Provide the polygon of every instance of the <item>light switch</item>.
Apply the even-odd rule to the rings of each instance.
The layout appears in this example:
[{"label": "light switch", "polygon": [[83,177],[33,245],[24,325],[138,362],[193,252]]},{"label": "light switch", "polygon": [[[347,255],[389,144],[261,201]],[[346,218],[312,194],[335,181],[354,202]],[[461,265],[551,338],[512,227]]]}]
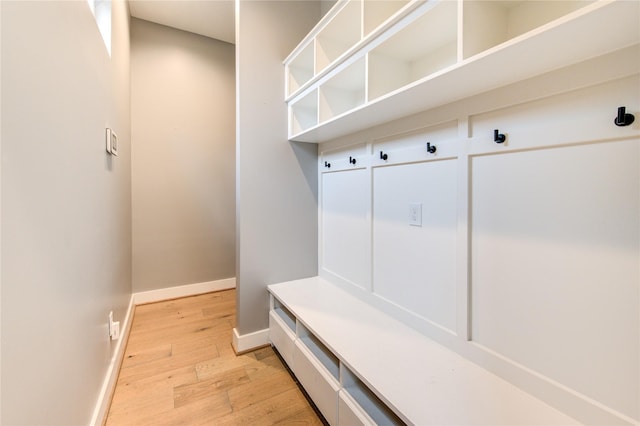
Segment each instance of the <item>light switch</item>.
[{"label": "light switch", "polygon": [[421,227],[422,225],[422,203],[411,203],[409,206],[409,225]]}]

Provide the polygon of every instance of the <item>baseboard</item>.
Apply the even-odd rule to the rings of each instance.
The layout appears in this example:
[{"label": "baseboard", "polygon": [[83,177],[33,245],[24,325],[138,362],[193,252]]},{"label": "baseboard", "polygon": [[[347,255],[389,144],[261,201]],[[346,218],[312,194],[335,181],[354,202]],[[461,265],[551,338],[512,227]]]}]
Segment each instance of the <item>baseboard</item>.
[{"label": "baseboard", "polygon": [[234,351],[238,354],[246,352],[265,346],[269,344],[269,329],[265,329],[243,335],[239,335],[237,328],[233,328],[233,338],[232,343]]},{"label": "baseboard", "polygon": [[220,280],[206,282],[179,286],[142,292],[134,293],[134,300],[136,305],[155,302],[177,298],[191,296],[216,291],[231,289],[236,287],[236,278],[229,278]]},{"label": "baseboard", "polygon": [[91,420],[90,425],[95,426],[100,426],[105,423],[113,393],[114,392],[119,372],[131,327],[135,302],[132,294],[125,318],[122,323],[120,339],[118,340],[105,376]]},{"label": "baseboard", "polygon": [[220,280],[193,284],[149,291],[136,293],[132,294],[125,318],[122,323],[121,332],[121,338],[117,341],[116,346],[106,373],[90,423],[91,426],[100,426],[104,424],[106,420],[111,400],[117,381],[132,323],[134,307],[141,304],[201,294],[216,291],[231,289],[236,288],[236,279],[234,278]]}]

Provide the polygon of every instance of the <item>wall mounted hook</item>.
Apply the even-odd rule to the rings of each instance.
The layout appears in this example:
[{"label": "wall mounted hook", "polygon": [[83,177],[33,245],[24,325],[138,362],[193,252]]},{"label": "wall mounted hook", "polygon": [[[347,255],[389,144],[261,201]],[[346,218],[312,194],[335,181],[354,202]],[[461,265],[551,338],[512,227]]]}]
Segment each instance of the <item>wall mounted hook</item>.
[{"label": "wall mounted hook", "polygon": [[385,160],[389,159],[388,158],[388,155],[382,151],[380,151],[380,159]]},{"label": "wall mounted hook", "polygon": [[330,168],[331,166],[332,165],[328,162],[326,161],[325,160],[324,165],[326,168]]},{"label": "wall mounted hook", "polygon": [[430,142],[427,142],[426,147],[427,151],[432,154],[434,154],[435,153],[437,149],[435,145],[431,145]]},{"label": "wall mounted hook", "polygon": [[494,132],[494,142],[499,143],[503,143],[506,141],[506,137],[505,134],[501,134],[498,129],[495,129]]},{"label": "wall mounted hook", "polygon": [[618,108],[616,119],[615,117],[614,122],[617,126],[627,126],[633,123],[635,118],[633,114],[627,113],[626,112],[626,107],[622,106]]},{"label": "wall mounted hook", "polygon": [[355,165],[356,163],[356,158],[354,158],[350,156],[349,159],[349,163]]}]

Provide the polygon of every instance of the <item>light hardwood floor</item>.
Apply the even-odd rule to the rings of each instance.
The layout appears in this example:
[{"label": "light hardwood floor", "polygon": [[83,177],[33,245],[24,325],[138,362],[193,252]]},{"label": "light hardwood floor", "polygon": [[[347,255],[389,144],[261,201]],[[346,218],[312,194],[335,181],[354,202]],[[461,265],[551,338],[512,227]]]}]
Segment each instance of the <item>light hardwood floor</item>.
[{"label": "light hardwood floor", "polygon": [[108,426],[127,425],[267,425],[278,424],[323,425],[272,349],[267,347],[236,357],[231,345],[232,329],[235,323],[235,290],[228,290],[136,307],[131,330],[124,358],[106,422]]}]

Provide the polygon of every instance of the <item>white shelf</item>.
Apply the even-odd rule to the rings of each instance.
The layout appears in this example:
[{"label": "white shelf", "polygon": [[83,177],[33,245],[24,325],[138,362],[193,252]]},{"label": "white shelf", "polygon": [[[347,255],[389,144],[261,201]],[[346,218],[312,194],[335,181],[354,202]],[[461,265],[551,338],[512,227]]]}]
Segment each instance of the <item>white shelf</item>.
[{"label": "white shelf", "polygon": [[481,52],[554,21],[594,2],[590,0],[551,1],[547,0],[536,1],[496,0],[464,0],[464,19],[463,23],[464,37],[463,47],[464,52],[462,57],[466,58]]},{"label": "white shelf", "polygon": [[[285,97],[288,101],[307,92],[309,86],[317,85],[320,80],[357,52],[380,34],[410,13],[424,1],[420,0],[338,0],[334,6],[284,61],[287,87]],[[308,76],[311,69],[311,77]]]},{"label": "white shelf", "polygon": [[369,52],[368,80],[370,101],[414,82],[456,63],[457,57],[457,2],[449,2],[445,1],[437,4],[410,24]]},{"label": "white shelf", "polygon": [[364,0],[363,7],[363,35],[366,37],[383,24],[388,19],[402,9],[410,1],[406,0]]},{"label": "white shelf", "polygon": [[316,74],[320,72],[346,52],[361,39],[361,21],[360,17],[361,9],[361,0],[349,0],[348,2],[322,30],[316,35]]},{"label": "white shelf", "polygon": [[329,120],[366,103],[365,102],[365,86],[364,81],[361,77],[365,70],[365,60],[362,58],[339,73],[325,83],[320,87],[319,106],[319,118],[320,122]]},{"label": "white shelf", "polygon": [[290,124],[292,133],[304,132],[318,125],[318,91],[315,89],[291,105],[290,110]]},{"label": "white shelf", "polygon": [[385,424],[397,418],[406,423],[423,425],[462,424],[470,425],[491,424],[578,424],[574,420],[421,334],[319,277],[305,279],[267,286],[274,298],[281,301],[304,327],[307,333],[314,336],[332,355],[330,365],[335,365],[335,358],[339,362],[342,388],[352,397],[369,417]]},{"label": "white shelf", "polygon": [[[619,0],[579,1],[471,1],[455,2],[432,0],[419,6],[405,7],[399,12],[408,14],[381,33],[375,35],[339,60],[345,62],[368,53],[368,67],[360,77],[370,95],[367,101],[339,114],[327,114],[299,131],[297,126],[291,126],[290,140],[319,143],[396,119],[533,77],[640,43],[640,2]],[[299,96],[305,96],[314,87],[320,87],[340,70],[340,63],[317,75],[290,103],[295,104]],[[461,3],[463,28],[456,28],[451,16]],[[415,59],[414,45],[429,53],[420,61]],[[420,21],[413,31],[411,23],[414,18]],[[446,21],[449,25],[437,27]],[[431,19],[441,14],[441,19]]]},{"label": "white shelf", "polygon": [[287,94],[291,95],[313,78],[314,75],[315,57],[314,43],[308,43],[306,47],[294,58],[287,68],[288,75],[287,86]]}]

